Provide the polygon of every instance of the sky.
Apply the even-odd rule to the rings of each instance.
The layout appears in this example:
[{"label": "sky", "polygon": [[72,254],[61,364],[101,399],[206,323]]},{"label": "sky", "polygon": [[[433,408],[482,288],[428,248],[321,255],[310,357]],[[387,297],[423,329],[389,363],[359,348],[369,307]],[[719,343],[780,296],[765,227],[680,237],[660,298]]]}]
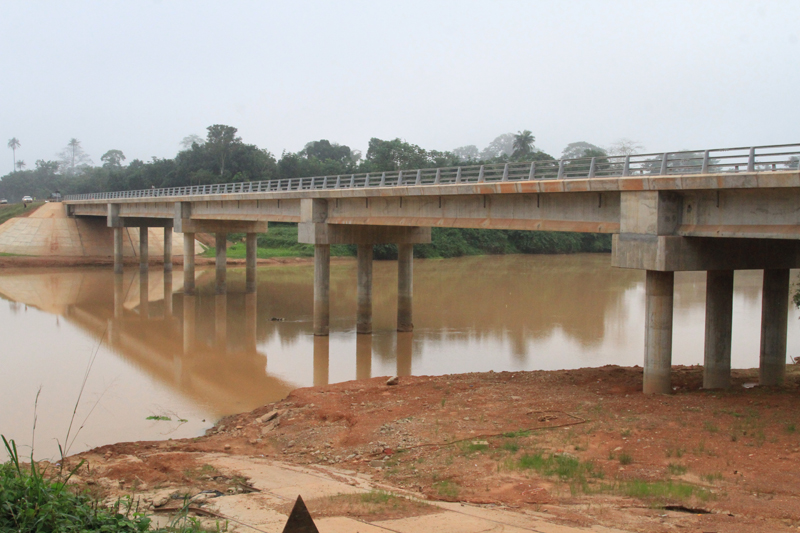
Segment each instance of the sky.
[{"label": "sky", "polygon": [[[298,151],[309,141],[327,139],[365,152],[370,138],[400,138],[427,149],[448,150],[473,143],[481,149],[502,133],[532,130],[539,148],[557,157],[569,142],[584,141],[604,147],[623,137],[640,142],[648,152],[800,142],[800,2],[795,0],[757,1],[510,1],[234,1],[0,1],[3,23],[0,37],[0,140],[19,138],[17,154],[31,169],[36,159],[52,160],[75,137],[97,165],[107,149],[120,149],[130,160],[174,157],[187,134],[205,135],[207,126],[218,123],[237,127],[243,140],[276,154]],[[0,175],[12,169],[12,152],[0,159]]]}]

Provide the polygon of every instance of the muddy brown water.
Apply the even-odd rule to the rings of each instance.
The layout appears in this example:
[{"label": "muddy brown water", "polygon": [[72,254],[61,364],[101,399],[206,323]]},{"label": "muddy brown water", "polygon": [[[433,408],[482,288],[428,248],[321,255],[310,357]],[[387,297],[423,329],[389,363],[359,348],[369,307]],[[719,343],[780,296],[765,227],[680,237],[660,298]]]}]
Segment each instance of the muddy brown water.
[{"label": "muddy brown water", "polygon": [[[497,256],[414,261],[414,334],[396,334],[396,262],[378,261],[374,268],[374,335],[356,335],[356,261],[333,263],[331,271],[331,337],[315,339],[312,334],[313,265],[259,267],[258,295],[244,295],[244,269],[229,268],[227,296],[214,296],[214,269],[198,270],[197,296],[183,296],[181,270],[167,277],[155,266],[144,281],[133,267],[118,279],[109,268],[90,268],[6,270],[0,274],[0,433],[15,439],[27,455],[33,441],[37,458],[56,457],[59,442],[74,453],[105,443],[198,436],[223,415],[246,411],[281,398],[295,388],[379,376],[575,368],[611,364],[642,365],[644,334],[644,272],[611,268],[609,255],[563,255],[555,256]],[[701,364],[703,356],[705,282],[704,273],[676,274],[673,359],[674,364]],[[736,272],[734,302],[733,367],[748,368],[758,365],[761,303],[761,271]],[[800,356],[798,310],[791,306],[787,355]]]}]

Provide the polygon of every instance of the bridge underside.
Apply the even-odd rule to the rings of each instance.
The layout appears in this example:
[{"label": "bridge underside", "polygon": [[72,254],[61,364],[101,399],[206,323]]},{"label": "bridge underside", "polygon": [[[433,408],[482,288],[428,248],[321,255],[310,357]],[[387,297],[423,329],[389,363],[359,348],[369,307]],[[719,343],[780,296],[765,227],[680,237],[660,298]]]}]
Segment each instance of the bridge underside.
[{"label": "bridge underside", "polygon": [[[789,270],[800,266],[800,173],[784,172],[618,179],[562,180],[534,183],[515,183],[249,193],[183,198],[179,197],[73,201],[66,206],[70,216],[105,217],[115,233],[124,227],[165,227],[165,242],[173,229],[183,233],[187,251],[197,231],[217,234],[217,291],[225,292],[225,235],[231,232],[247,233],[247,291],[255,291],[255,233],[266,232],[268,221],[299,223],[299,241],[315,245],[314,330],[316,335],[328,335],[330,244],[358,244],[358,333],[371,332],[372,244],[397,243],[399,251],[398,298],[398,331],[412,330],[412,244],[430,242],[432,227],[445,227],[605,233],[613,234],[612,261],[613,266],[646,270],[646,303],[647,309],[644,389],[645,393],[671,393],[670,380],[674,271],[708,271],[706,325],[705,386],[711,389],[730,385],[730,344],[734,269],[764,269],[761,358],[761,384],[782,384],[785,369]],[[186,254],[184,293],[194,292],[193,254]]]}]

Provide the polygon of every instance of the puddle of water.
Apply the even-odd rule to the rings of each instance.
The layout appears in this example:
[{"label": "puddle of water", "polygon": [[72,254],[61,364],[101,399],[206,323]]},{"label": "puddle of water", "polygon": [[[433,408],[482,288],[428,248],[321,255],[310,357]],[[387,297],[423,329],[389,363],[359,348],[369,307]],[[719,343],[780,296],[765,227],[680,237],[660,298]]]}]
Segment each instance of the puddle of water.
[{"label": "puddle of water", "polygon": [[[70,433],[70,452],[119,441],[198,436],[221,416],[249,410],[284,397],[293,388],[389,375],[434,375],[469,372],[576,368],[609,364],[641,365],[644,340],[644,273],[611,268],[608,255],[574,255],[566,256],[505,256],[415,261],[414,334],[395,333],[397,285],[395,262],[376,262],[374,269],[374,335],[355,335],[356,295],[355,262],[333,263],[331,278],[331,337],[312,336],[313,267],[308,265],[260,267],[258,295],[244,295],[244,270],[229,269],[227,296],[213,295],[214,269],[198,271],[198,296],[182,295],[182,272],[176,271],[171,278],[154,268],[144,281],[134,270],[116,278],[110,269],[10,270],[0,275],[0,336],[3,372],[0,376],[0,432],[30,446],[34,400],[41,387],[35,440],[37,458],[53,457],[64,440],[85,374],[89,373]],[[703,355],[705,281],[702,273],[676,274],[673,363],[701,364]],[[732,365],[738,368],[758,366],[761,272],[736,272]],[[788,353],[800,353],[800,331],[790,326]],[[169,416],[171,421],[146,420],[150,416]]]}]

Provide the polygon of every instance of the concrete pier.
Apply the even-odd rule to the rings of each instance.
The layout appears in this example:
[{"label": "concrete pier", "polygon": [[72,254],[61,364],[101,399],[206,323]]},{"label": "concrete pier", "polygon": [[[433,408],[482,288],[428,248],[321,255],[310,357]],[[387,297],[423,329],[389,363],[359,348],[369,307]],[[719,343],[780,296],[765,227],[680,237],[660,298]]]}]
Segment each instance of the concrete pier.
[{"label": "concrete pier", "polygon": [[246,293],[255,293],[257,289],[257,233],[246,233]]},{"label": "concrete pier", "polygon": [[408,376],[412,375],[412,359],[413,333],[409,332],[397,332],[397,339],[396,366],[396,376]]},{"label": "concrete pier", "polygon": [[113,252],[114,254],[114,274],[123,274],[123,227],[114,227],[113,230],[114,248]]},{"label": "concrete pier", "polygon": [[172,272],[173,268],[172,250],[173,242],[173,228],[170,226],[164,226],[164,272]]},{"label": "concrete pier", "polygon": [[245,294],[245,342],[248,350],[255,351],[257,346],[257,295],[254,293]]},{"label": "concrete pier", "polygon": [[372,335],[362,335],[356,335],[356,380],[371,379],[372,357]]},{"label": "concrete pier", "polygon": [[314,269],[314,324],[313,322],[314,335],[321,336],[327,336],[329,333],[329,316],[330,310],[329,303],[330,281],[330,245],[324,244],[315,244]]},{"label": "concrete pier", "polygon": [[196,330],[196,301],[195,296],[187,294],[183,294],[183,351],[184,355],[190,355],[194,348]]},{"label": "concrete pier", "polygon": [[226,294],[227,257],[226,253],[227,241],[227,234],[219,232],[215,234],[216,260],[216,278],[215,291],[217,295]]},{"label": "concrete pier", "polygon": [[398,298],[397,321],[397,332],[408,332],[413,331],[412,306],[413,280],[413,244],[398,244]]},{"label": "concrete pier", "polygon": [[184,233],[184,244],[183,248],[184,252],[184,295],[194,295],[195,289],[195,254],[194,256],[195,237],[195,233]]},{"label": "concrete pier", "polygon": [[648,394],[671,394],[671,360],[673,316],[673,304],[674,272],[651,271],[649,269],[646,273],[646,319],[643,393]]},{"label": "concrete pier", "polygon": [[704,365],[703,388],[710,389],[725,389],[730,388],[731,362],[732,305],[733,299],[734,270],[709,270],[707,274]]},{"label": "concrete pier", "polygon": [[329,384],[329,336],[315,336],[313,350],[313,386],[324,386]]},{"label": "concrete pier", "polygon": [[357,333],[362,334],[368,334],[372,333],[372,282],[373,260],[373,246],[369,244],[364,245],[360,244],[357,247],[357,279]]},{"label": "concrete pier", "polygon": [[173,275],[171,270],[164,273],[164,318],[171,318],[173,315]]},{"label": "concrete pier", "polygon": [[148,272],[149,255],[148,242],[148,235],[149,237],[148,227],[139,227],[140,235],[139,237],[140,241],[140,273],[145,274]]},{"label": "concrete pier", "polygon": [[122,276],[116,275],[114,278],[114,319],[122,318],[124,311],[124,281]]},{"label": "concrete pier", "polygon": [[764,273],[762,295],[762,313],[759,381],[761,385],[771,386],[782,385],[784,381],[786,370],[786,352],[788,313],[789,281],[790,273],[788,269],[766,269]]},{"label": "concrete pier", "polygon": [[139,296],[140,300],[139,305],[139,318],[146,321],[149,317],[149,281],[147,272],[140,274],[139,281],[139,289],[140,291]]}]

